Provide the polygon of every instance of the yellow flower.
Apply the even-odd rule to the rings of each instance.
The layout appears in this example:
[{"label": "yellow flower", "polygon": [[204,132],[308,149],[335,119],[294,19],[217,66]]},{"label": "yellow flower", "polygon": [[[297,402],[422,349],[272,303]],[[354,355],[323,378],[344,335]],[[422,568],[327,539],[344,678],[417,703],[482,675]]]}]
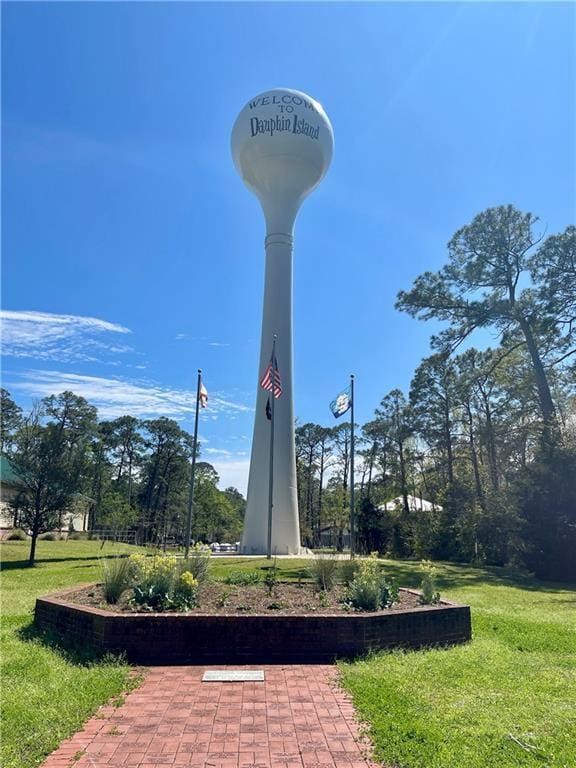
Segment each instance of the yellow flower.
[{"label": "yellow flower", "polygon": [[189,571],[186,571],[181,574],[180,579],[180,584],[184,587],[190,590],[195,589],[198,585],[198,581],[194,577]]}]

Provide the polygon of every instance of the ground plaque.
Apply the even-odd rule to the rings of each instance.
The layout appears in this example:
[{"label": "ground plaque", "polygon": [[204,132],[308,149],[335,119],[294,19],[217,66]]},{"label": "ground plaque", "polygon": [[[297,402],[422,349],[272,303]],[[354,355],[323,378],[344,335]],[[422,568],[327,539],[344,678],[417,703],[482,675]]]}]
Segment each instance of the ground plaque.
[{"label": "ground plaque", "polygon": [[253,682],[264,681],[264,670],[212,670],[204,672],[202,682]]}]

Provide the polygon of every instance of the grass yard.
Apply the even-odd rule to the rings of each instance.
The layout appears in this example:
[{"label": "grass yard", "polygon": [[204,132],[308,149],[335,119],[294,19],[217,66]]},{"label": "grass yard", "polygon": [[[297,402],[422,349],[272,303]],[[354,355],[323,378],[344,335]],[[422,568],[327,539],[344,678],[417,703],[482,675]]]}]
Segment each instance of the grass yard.
[{"label": "grass yard", "polygon": [[[574,768],[576,764],[576,591],[567,585],[542,584],[505,569],[437,565],[442,596],[472,605],[474,639],[471,644],[444,650],[386,653],[353,663],[340,663],[342,682],[350,692],[374,742],[378,759],[388,766],[404,768],[514,768],[519,767]],[[120,697],[129,684],[129,667],[113,660],[93,664],[77,662],[29,637],[34,599],[58,589],[99,579],[99,556],[136,548],[106,544],[102,552],[98,542],[43,542],[38,543],[38,564],[33,570],[26,567],[28,543],[12,542],[2,543],[2,640],[3,718],[2,765],[6,768],[31,768],[81,725],[98,706],[113,697]],[[229,570],[254,570],[271,565],[265,558],[244,560],[230,557],[212,559],[211,573],[221,577]],[[403,586],[419,586],[418,568],[415,563],[385,561],[384,568]],[[307,560],[277,560],[283,579],[297,580],[306,576]]]},{"label": "grass yard", "polygon": [[[543,584],[515,574],[505,569],[480,569],[438,565],[441,595],[472,606],[473,643],[444,650],[384,653],[363,661],[340,664],[343,685],[348,689],[376,747],[376,758],[389,766],[405,768],[515,768],[519,767],[574,768],[576,764],[576,591],[567,585]],[[387,570],[396,574],[400,583],[415,586],[414,566],[403,563],[386,563]]]},{"label": "grass yard", "polygon": [[1,549],[2,567],[0,640],[2,645],[1,667],[2,683],[2,733],[0,763],[4,768],[29,768],[36,766],[68,736],[80,728],[87,718],[102,704],[114,697],[120,702],[122,694],[131,684],[129,666],[116,660],[80,663],[34,639],[26,639],[32,623],[32,613],[36,597],[54,592],[62,588],[99,579],[99,558],[116,551],[137,550],[126,546],[106,544],[101,551],[99,542],[78,541],[62,542],[39,541],[37,551],[38,562],[35,568],[26,567],[29,542],[2,542]]}]

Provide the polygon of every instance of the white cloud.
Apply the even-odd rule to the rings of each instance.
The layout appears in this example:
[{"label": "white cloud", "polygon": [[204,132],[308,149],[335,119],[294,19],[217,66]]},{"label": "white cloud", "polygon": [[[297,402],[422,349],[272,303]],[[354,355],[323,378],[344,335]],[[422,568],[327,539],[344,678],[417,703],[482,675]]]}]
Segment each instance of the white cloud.
[{"label": "white cloud", "polygon": [[229,347],[230,343],[223,342],[217,341],[210,341],[205,337],[194,337],[187,333],[178,333],[173,339],[180,341],[185,340],[189,340],[195,342],[200,342],[209,346],[218,348],[219,347]]},{"label": "white cloud", "polygon": [[210,462],[216,470],[220,478],[219,487],[222,489],[232,486],[236,488],[246,497],[247,490],[249,469],[250,462],[247,458],[243,460],[227,460],[223,461],[215,460]]},{"label": "white cloud", "polygon": [[226,449],[209,448],[202,451],[205,453],[218,457],[218,456],[222,457],[222,460],[228,460],[234,457],[244,457],[248,455],[246,451],[230,451]]},{"label": "white cloud", "polygon": [[2,327],[3,354],[7,356],[69,362],[74,360],[89,361],[101,361],[106,354],[121,354],[132,351],[130,347],[116,342],[108,342],[101,340],[102,336],[112,333],[127,334],[131,332],[128,328],[97,318],[81,316],[46,313],[33,311],[21,311],[1,310],[0,315]]},{"label": "white cloud", "polygon": [[[19,373],[12,373],[13,379],[5,384],[12,391],[40,398],[69,390],[83,397],[98,408],[99,417],[108,419],[127,414],[140,418],[148,418],[163,416],[179,419],[194,413],[195,409],[196,392],[169,388],[153,382],[139,380],[133,381],[122,378],[108,378],[48,370],[30,370]],[[203,413],[216,418],[220,415],[232,416],[236,413],[253,411],[253,409],[241,403],[235,403],[211,393],[207,409]]]}]

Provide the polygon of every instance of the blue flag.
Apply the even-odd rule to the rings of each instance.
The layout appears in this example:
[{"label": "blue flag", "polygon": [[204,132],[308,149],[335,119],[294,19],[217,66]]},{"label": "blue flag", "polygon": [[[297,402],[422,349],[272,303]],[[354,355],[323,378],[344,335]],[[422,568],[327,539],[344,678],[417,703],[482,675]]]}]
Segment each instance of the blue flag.
[{"label": "blue flag", "polygon": [[338,418],[347,412],[351,407],[352,403],[350,389],[348,389],[339,394],[330,404],[330,408],[335,418]]}]

